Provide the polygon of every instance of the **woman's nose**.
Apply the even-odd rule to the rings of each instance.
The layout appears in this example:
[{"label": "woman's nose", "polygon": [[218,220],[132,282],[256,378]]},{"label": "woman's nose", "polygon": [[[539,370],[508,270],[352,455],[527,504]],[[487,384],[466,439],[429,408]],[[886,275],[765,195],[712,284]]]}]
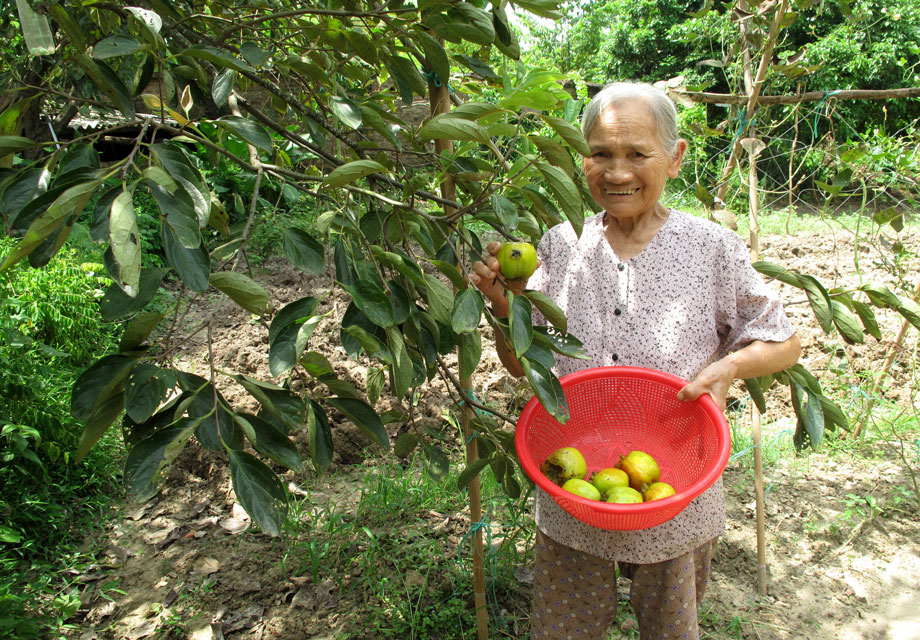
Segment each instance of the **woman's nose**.
[{"label": "woman's nose", "polygon": [[619,158],[612,158],[606,163],[604,177],[608,180],[616,182],[625,180],[632,177],[632,170],[630,165],[625,159]]}]

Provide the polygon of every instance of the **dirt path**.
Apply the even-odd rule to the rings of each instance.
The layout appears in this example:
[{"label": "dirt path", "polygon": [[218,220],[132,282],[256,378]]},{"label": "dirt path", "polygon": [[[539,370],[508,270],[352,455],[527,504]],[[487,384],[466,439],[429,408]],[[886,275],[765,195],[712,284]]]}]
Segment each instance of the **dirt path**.
[{"label": "dirt path", "polygon": [[[808,638],[812,640],[920,640],[920,525],[911,505],[910,479],[895,452],[897,439],[875,440],[857,452],[786,457],[766,467],[769,595],[761,598],[756,591],[756,544],[752,474],[734,460],[725,474],[730,519],[714,560],[713,578],[702,612],[707,638]],[[361,604],[330,580],[291,576],[286,544],[253,531],[232,494],[226,469],[207,453],[190,445],[174,465],[160,495],[144,505],[127,505],[108,536],[108,561],[82,577],[83,605],[68,637],[82,640],[155,638],[337,638],[348,629],[352,638],[377,637],[360,631]],[[813,274],[829,286],[853,285],[852,255],[860,254],[864,280],[893,286],[883,255],[867,245],[856,250],[846,234],[764,239],[764,258]],[[878,369],[888,345],[871,340],[855,347],[828,340],[819,330],[798,293],[785,286],[781,290],[805,346],[803,363],[836,393],[855,386],[854,371]],[[379,460],[366,457],[366,439],[346,422],[334,425],[334,473],[318,479],[310,472],[286,477],[297,491],[308,491],[318,508],[348,514],[364,476]],[[220,367],[267,379],[267,332],[242,311],[226,305],[214,348]],[[334,293],[325,299],[320,311],[333,310],[316,331],[309,346],[331,360],[338,376],[364,388],[365,364],[348,361],[339,345],[337,320],[344,311],[344,299]],[[511,412],[521,404],[520,389],[504,372],[487,344],[476,377],[478,395]],[[305,295],[319,295],[331,287],[329,275],[312,279],[278,265],[268,265],[260,271],[279,307]],[[421,523],[399,523],[443,532],[444,553],[454,555],[470,520],[462,513],[432,515]],[[766,441],[787,437],[794,425],[784,393],[770,396],[770,411],[764,416]],[[416,406],[418,419],[437,427],[450,401],[443,387],[424,390]],[[908,367],[896,365],[887,397],[907,408],[912,390]],[[180,360],[180,365],[203,373],[206,348],[201,342],[188,343]],[[238,409],[255,410],[253,400],[229,383],[221,391]],[[529,599],[526,565],[522,566],[514,600],[519,605]],[[897,332],[899,318],[881,312],[882,333],[889,339]],[[611,637],[634,637],[628,620]],[[845,360],[849,373],[836,373]]]}]

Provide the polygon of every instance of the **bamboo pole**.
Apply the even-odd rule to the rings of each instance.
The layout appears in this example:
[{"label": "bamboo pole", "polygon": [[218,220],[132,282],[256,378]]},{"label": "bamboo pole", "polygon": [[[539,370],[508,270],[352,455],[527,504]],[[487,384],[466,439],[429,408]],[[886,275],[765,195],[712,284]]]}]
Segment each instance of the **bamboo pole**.
[{"label": "bamboo pole", "polygon": [[[488,640],[489,634],[485,582],[482,527],[478,524],[482,521],[482,512],[480,482],[478,476],[470,481],[468,488],[470,503],[470,517],[472,529],[472,552],[475,608],[478,640]],[[472,426],[473,409],[469,403],[463,402],[461,418],[461,429],[465,444],[467,466],[476,461],[478,457],[478,449]],[[450,110],[450,98],[446,80],[438,85],[429,82],[430,111],[433,116],[445,113]],[[446,173],[441,184],[441,196],[447,200],[456,202],[456,186],[451,175]],[[452,141],[445,139],[435,139],[435,152],[440,156],[442,151],[452,152]],[[470,396],[473,381],[468,376],[459,382],[465,398]],[[454,211],[449,207],[445,207],[445,212],[449,217]]]}]

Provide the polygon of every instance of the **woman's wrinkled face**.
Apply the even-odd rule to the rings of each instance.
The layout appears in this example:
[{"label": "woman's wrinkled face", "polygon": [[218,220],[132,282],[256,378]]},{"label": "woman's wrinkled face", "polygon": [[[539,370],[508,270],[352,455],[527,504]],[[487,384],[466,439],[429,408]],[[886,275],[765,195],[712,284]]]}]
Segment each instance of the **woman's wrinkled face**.
[{"label": "woman's wrinkled face", "polygon": [[583,158],[583,166],[588,186],[595,201],[614,218],[624,221],[636,220],[654,211],[667,179],[677,177],[686,143],[681,139],[674,153],[668,153],[660,139],[653,114],[643,100],[635,99],[609,107],[599,115],[586,139],[592,155]]}]

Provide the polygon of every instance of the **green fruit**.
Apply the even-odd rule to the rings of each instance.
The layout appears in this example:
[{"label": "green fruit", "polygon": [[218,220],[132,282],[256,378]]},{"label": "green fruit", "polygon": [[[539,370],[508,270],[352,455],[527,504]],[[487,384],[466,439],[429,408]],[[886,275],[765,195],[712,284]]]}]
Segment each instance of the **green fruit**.
[{"label": "green fruit", "polygon": [[502,245],[496,256],[498,260],[502,276],[508,279],[527,279],[533,274],[537,265],[537,255],[534,246],[529,243],[506,243]]},{"label": "green fruit", "polygon": [[573,447],[563,447],[550,454],[541,466],[541,472],[553,482],[561,486],[567,481],[573,478],[583,479],[587,472],[587,464],[581,453]]},{"label": "green fruit", "polygon": [[593,474],[590,481],[602,494],[606,494],[613,486],[629,486],[629,478],[625,471],[615,468],[605,468]]},{"label": "green fruit", "polygon": [[573,478],[562,484],[562,489],[590,500],[600,501],[601,494],[596,487],[589,482],[582,479]]},{"label": "green fruit", "polygon": [[605,501],[609,503],[642,503],[643,501],[642,495],[638,491],[627,486],[616,486],[606,493]]}]

